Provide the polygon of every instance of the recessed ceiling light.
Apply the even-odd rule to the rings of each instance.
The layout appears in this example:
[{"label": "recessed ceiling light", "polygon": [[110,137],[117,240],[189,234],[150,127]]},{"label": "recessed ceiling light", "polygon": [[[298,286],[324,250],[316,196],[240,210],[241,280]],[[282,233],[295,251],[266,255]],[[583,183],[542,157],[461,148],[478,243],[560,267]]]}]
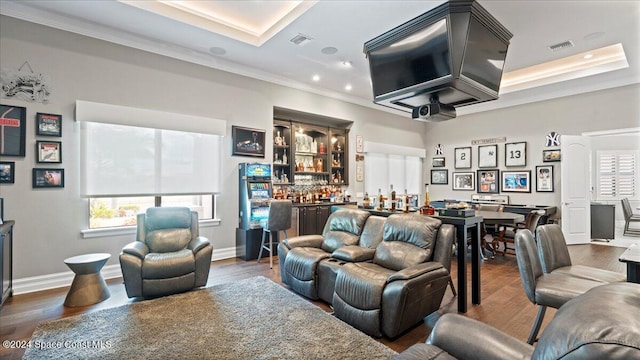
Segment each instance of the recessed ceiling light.
[{"label": "recessed ceiling light", "polygon": [[211,47],[209,50],[210,53],[214,55],[224,55],[226,54],[226,50],[224,48],[218,47]]},{"label": "recessed ceiling light", "polygon": [[593,54],[589,53],[590,54],[586,54],[582,57],[585,59],[589,59],[593,57]]},{"label": "recessed ceiling light", "polygon": [[345,67],[349,68],[352,67],[352,63],[349,61],[345,60],[344,62],[343,60],[341,64]]},{"label": "recessed ceiling light", "polygon": [[321,48],[321,52],[324,54],[329,55],[335,54],[338,50],[337,48],[333,47],[326,47],[322,49]]},{"label": "recessed ceiling light", "polygon": [[312,76],[312,80],[316,82],[320,80],[320,76],[316,74]]},{"label": "recessed ceiling light", "polygon": [[352,90],[352,86],[351,84],[347,84],[345,87],[346,92],[347,91],[351,91]]},{"label": "recessed ceiling light", "polygon": [[589,41],[592,40],[599,38],[605,35],[605,32],[599,31],[600,32],[595,32],[588,34],[584,36],[584,39]]}]

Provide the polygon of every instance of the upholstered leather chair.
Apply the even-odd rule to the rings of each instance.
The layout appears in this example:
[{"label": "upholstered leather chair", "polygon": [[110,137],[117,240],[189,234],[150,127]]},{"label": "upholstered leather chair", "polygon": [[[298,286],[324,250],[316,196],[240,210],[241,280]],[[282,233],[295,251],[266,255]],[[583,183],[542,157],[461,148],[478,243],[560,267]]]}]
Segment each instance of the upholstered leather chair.
[{"label": "upholstered leather chair", "polygon": [[120,261],[127,297],[154,297],[183,292],[197,287],[206,285],[209,273],[212,253],[212,247],[208,239],[199,236],[198,213],[185,207],[154,207],[137,216],[137,237],[135,241],[126,245],[120,255]]},{"label": "upholstered leather chair", "polygon": [[570,256],[560,225],[554,224],[540,225],[536,231],[538,251],[544,273],[564,273],[575,277],[602,282],[603,283],[622,282],[626,282],[626,275],[622,273],[581,265],[573,265]]},{"label": "upholstered leather chair", "polygon": [[383,335],[393,338],[420,322],[428,315],[439,309],[443,297],[450,278],[449,273],[439,260],[443,256],[451,256],[450,250],[453,242],[455,228],[451,225],[443,225],[440,220],[422,215],[390,215],[384,225],[382,241],[376,248],[371,262],[346,263],[337,275],[333,300],[334,313],[336,317],[372,336],[379,337]]},{"label": "upholstered leather chair", "polygon": [[568,302],[556,313],[554,318],[545,328],[535,348],[482,322],[457,314],[444,314],[436,323],[426,343],[416,344],[393,358],[397,360],[456,359],[490,359],[501,360],[524,359],[567,360],[640,359],[640,290],[640,285],[631,283],[614,283],[594,288]]},{"label": "upholstered leather chair", "polygon": [[544,317],[547,307],[550,307],[558,309],[568,301],[578,296],[595,287],[603,285],[603,282],[574,277],[565,273],[543,273],[542,266],[538,254],[536,243],[532,233],[528,229],[524,229],[517,232],[515,236],[515,243],[518,268],[525,292],[529,300],[535,305],[539,306],[538,313],[527,341],[530,345],[535,341]]}]

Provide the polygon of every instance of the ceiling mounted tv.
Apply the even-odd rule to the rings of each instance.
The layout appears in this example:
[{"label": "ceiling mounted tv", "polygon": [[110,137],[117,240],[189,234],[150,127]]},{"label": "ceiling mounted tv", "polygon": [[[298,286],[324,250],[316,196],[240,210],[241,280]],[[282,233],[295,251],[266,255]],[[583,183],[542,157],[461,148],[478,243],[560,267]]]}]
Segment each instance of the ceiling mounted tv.
[{"label": "ceiling mounted tv", "polygon": [[455,117],[455,107],[497,99],[507,51],[512,34],[475,1],[463,0],[451,0],[365,43],[364,51],[368,58],[373,87],[374,103],[413,113],[413,118],[429,118],[433,120],[442,120]]}]

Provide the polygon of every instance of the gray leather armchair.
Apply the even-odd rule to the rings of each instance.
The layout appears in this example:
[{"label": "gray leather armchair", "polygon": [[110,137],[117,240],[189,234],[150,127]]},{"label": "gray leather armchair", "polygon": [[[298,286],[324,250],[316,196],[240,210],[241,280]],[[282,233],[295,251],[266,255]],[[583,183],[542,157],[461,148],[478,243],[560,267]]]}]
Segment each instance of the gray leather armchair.
[{"label": "gray leather armchair", "polygon": [[542,267],[544,273],[562,273],[570,275],[574,277],[607,283],[616,282],[622,282],[626,281],[626,274],[615,272],[582,265],[573,265],[570,256],[560,225],[554,224],[546,224],[538,227],[536,231],[538,251]]},{"label": "gray leather armchair", "polygon": [[533,326],[527,341],[530,345],[535,341],[539,330],[542,324],[547,307],[550,307],[558,309],[570,300],[578,296],[595,287],[603,285],[602,282],[576,277],[570,275],[565,273],[543,273],[541,262],[538,254],[535,240],[531,231],[526,228],[517,232],[515,236],[516,254],[519,271],[522,283],[526,294],[529,300],[535,305],[539,305],[538,312]]},{"label": "gray leather armchair", "polygon": [[449,257],[455,234],[453,225],[443,225],[440,220],[422,215],[392,215],[385,221],[382,241],[376,248],[371,262],[362,262],[346,263],[337,275],[333,300],[334,312],[335,316],[370,335],[378,337],[383,335],[393,338],[423,320],[425,316],[439,309],[443,297],[450,278],[449,272],[443,265],[443,257]]},{"label": "gray leather armchair", "polygon": [[137,237],[135,241],[126,245],[120,255],[120,263],[126,291],[128,297],[153,297],[182,292],[201,286],[206,285],[210,268],[212,252],[212,247],[208,239],[199,236],[198,214],[185,207],[157,207],[148,209],[145,214],[138,214],[137,221]]},{"label": "gray leather armchair", "polygon": [[414,345],[396,356],[395,360],[454,359],[548,359],[578,360],[603,359],[640,359],[640,285],[631,283],[614,283],[596,287],[568,302],[558,310],[554,318],[545,328],[535,348],[484,323],[456,314],[445,314],[437,322],[426,342]]}]

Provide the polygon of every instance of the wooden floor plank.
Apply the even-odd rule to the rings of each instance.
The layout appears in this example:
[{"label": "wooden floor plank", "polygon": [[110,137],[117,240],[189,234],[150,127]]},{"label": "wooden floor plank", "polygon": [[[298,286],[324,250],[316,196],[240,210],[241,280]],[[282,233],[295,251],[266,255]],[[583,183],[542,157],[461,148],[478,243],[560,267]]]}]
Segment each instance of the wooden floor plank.
[{"label": "wooden floor plank", "polygon": [[[529,302],[520,281],[515,255],[499,255],[482,263],[482,305],[472,305],[469,296],[467,316],[491,325],[521,340],[526,340],[538,308]],[[111,294],[110,298],[98,304],[83,307],[71,308],[62,306],[69,287],[18,295],[8,299],[0,311],[0,340],[29,340],[35,328],[40,322],[58,319],[131,303],[135,300],[128,299],[121,278],[107,280]],[[232,282],[260,275],[268,278],[281,285],[279,269],[275,260],[273,269],[269,269],[268,259],[259,264],[255,261],[245,261],[235,258],[213,262],[211,266],[208,286]],[[617,260],[624,248],[589,244],[569,246],[569,250],[574,264],[582,264],[625,273],[625,266]],[[424,342],[428,336],[433,325],[441,314],[457,311],[457,300],[448,287],[440,310],[426,318],[424,322],[395,339],[376,339],[382,343],[399,352],[418,342]],[[3,347],[0,350],[0,359],[20,359],[24,353],[24,349],[7,349]],[[555,313],[555,309],[548,309],[543,328],[550,321]],[[327,305],[321,302],[312,302],[326,311],[332,311]],[[452,277],[457,278],[457,268],[455,258],[452,265]],[[470,273],[468,273],[469,286],[470,288]]]}]

